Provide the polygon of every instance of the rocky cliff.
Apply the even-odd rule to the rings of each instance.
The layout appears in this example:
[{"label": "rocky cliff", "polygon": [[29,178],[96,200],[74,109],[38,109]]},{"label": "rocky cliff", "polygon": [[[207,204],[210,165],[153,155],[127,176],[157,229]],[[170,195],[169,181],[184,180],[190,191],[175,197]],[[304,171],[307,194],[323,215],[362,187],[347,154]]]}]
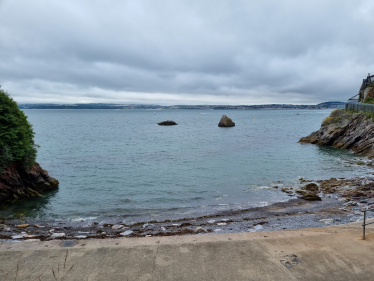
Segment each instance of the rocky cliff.
[{"label": "rocky cliff", "polygon": [[370,115],[363,113],[348,112],[342,109],[332,111],[329,117],[324,119],[319,130],[306,137],[301,138],[299,142],[333,146],[338,148],[351,149],[356,154],[361,154],[373,158],[374,156],[374,123]]},{"label": "rocky cliff", "polygon": [[40,193],[46,191],[57,188],[59,184],[58,180],[55,179],[49,176],[47,171],[41,168],[41,167],[37,162],[32,166],[30,170],[26,171],[21,165],[16,163],[12,163],[8,168],[4,170],[2,174],[0,174],[0,206],[5,204],[9,202],[13,202],[19,199],[27,197],[34,197],[41,196]]}]

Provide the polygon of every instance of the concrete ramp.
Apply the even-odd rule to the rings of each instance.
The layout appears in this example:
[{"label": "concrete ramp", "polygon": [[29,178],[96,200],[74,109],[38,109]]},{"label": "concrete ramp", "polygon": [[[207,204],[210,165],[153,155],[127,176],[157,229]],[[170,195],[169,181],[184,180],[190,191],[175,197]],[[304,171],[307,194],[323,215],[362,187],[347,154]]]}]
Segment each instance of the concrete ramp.
[{"label": "concrete ramp", "polygon": [[374,228],[367,228],[367,240],[361,240],[362,230],[360,222],[347,225],[288,231],[227,234],[201,235],[166,237],[132,238],[97,240],[59,240],[43,242],[0,243],[0,280],[199,280],[374,280]]}]

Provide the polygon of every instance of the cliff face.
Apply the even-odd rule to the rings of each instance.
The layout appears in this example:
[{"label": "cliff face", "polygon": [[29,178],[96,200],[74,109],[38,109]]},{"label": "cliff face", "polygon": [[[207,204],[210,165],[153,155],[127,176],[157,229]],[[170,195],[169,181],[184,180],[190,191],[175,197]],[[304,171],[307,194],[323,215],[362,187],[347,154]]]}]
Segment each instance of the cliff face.
[{"label": "cliff face", "polygon": [[25,171],[21,165],[13,163],[0,175],[0,205],[20,199],[26,197],[34,197],[41,196],[40,193],[49,190],[57,188],[59,184],[58,180],[55,179],[49,176],[47,171],[41,168],[41,166],[37,163],[34,164],[29,171]]},{"label": "cliff face", "polygon": [[355,153],[365,155],[369,157],[374,157],[374,124],[373,120],[362,113],[357,113],[347,112],[343,109],[335,110],[322,122],[321,127],[318,131],[314,132],[307,137],[301,138],[299,142],[306,143],[311,143],[321,145],[327,145],[346,149],[350,149]]}]

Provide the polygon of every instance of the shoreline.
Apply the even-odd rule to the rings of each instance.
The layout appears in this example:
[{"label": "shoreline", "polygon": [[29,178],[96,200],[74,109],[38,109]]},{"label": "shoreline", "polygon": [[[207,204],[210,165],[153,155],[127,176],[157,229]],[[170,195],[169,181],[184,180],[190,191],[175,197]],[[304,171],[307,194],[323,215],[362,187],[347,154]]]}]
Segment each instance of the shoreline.
[{"label": "shoreline", "polygon": [[[374,198],[358,197],[350,197],[349,194],[356,194],[361,187],[374,185],[374,177],[363,177],[365,178],[336,179],[313,181],[301,180],[301,185],[311,183],[318,183],[321,189],[327,193],[319,192],[323,201],[309,201],[294,197],[298,189],[282,190],[290,195],[290,200],[285,202],[278,202],[266,206],[243,209],[219,211],[209,214],[184,218],[167,219],[154,217],[150,220],[127,223],[117,218],[111,218],[100,220],[90,219],[78,221],[36,221],[28,220],[22,221],[15,219],[0,221],[0,242],[35,241],[45,241],[57,239],[69,240],[86,239],[100,239],[163,236],[202,234],[235,233],[285,230],[309,228],[344,224],[363,220],[361,208],[374,208]],[[367,212],[367,218],[374,218],[374,212]]]}]

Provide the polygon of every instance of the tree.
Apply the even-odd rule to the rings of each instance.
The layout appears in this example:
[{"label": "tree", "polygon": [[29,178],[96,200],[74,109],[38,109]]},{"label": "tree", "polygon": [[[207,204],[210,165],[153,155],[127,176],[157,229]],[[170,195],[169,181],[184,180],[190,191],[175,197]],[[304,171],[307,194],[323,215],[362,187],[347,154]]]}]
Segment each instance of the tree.
[{"label": "tree", "polygon": [[34,133],[32,126],[28,121],[26,115],[19,109],[17,104],[4,90],[0,89],[0,173],[2,173],[9,164],[13,162],[18,162],[27,170],[29,170],[35,162],[37,151],[37,144],[36,146],[33,139]]}]

